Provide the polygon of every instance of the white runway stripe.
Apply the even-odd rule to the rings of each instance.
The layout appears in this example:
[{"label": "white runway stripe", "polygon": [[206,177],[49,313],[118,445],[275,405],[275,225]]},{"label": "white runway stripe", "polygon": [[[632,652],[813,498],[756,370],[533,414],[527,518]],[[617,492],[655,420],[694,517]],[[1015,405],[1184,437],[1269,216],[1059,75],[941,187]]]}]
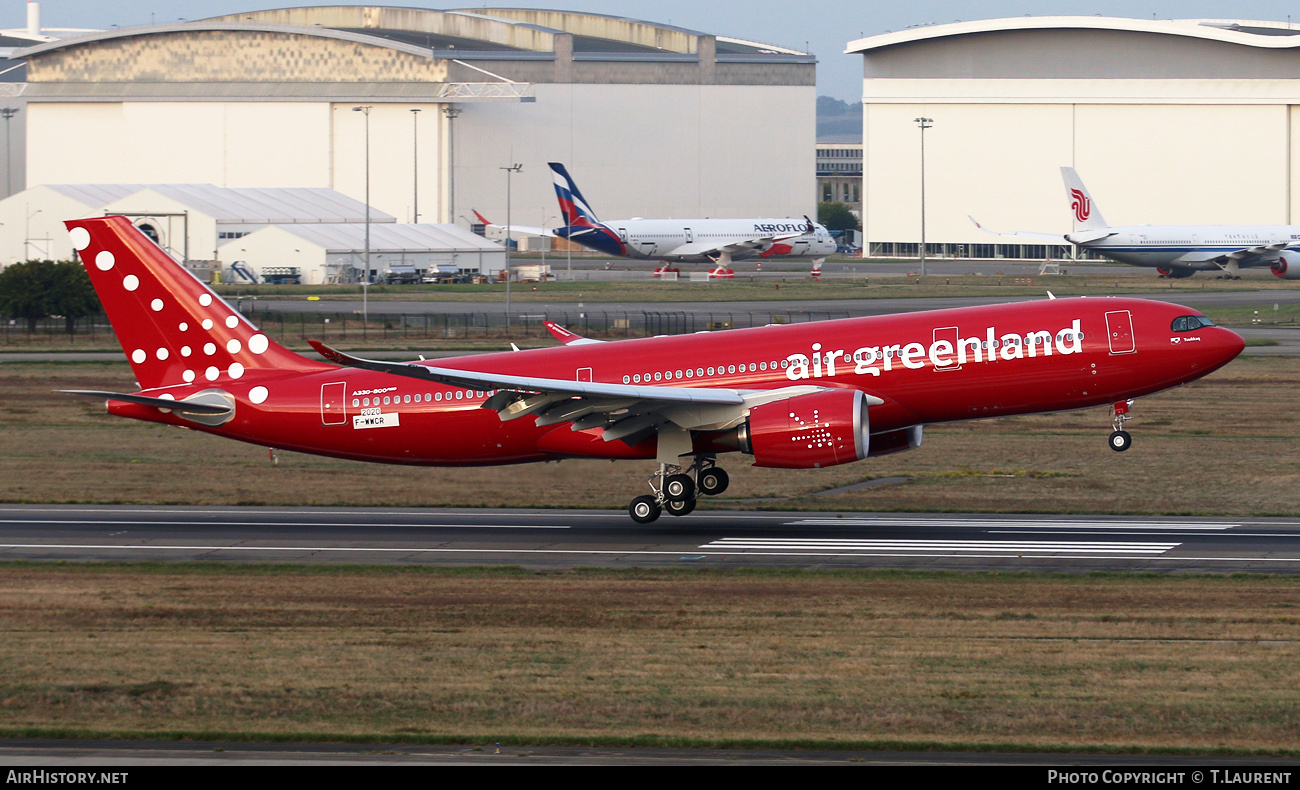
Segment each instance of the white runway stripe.
[{"label": "white runway stripe", "polygon": [[884,550],[954,552],[1064,553],[1157,554],[1165,553],[1181,544],[1175,543],[1081,541],[992,541],[849,539],[724,538],[701,546],[700,549],[802,549],[824,551],[833,549],[845,551],[879,551]]},{"label": "white runway stripe", "polygon": [[1196,523],[1149,521],[1093,521],[1025,519],[915,519],[882,517],[873,518],[804,519],[785,523],[788,526],[906,526],[929,527],[976,527],[1010,529],[1079,529],[1102,530],[1106,529],[1191,530],[1222,531],[1242,526],[1238,523]]}]

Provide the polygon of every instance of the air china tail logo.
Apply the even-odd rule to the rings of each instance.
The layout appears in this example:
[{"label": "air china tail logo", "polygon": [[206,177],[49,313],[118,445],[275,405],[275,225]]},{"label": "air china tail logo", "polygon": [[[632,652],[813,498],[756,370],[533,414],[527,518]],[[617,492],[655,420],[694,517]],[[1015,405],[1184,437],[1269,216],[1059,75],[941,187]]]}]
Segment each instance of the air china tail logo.
[{"label": "air china tail logo", "polygon": [[1071,199],[1071,206],[1074,212],[1076,220],[1080,222],[1086,221],[1090,215],[1091,211],[1089,198],[1079,189],[1071,189],[1070,193]]}]

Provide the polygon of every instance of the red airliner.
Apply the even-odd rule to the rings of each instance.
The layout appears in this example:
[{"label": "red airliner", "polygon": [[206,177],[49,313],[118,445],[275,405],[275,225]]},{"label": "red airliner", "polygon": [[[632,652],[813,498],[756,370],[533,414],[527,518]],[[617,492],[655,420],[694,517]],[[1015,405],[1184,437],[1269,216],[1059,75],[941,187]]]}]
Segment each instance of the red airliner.
[{"label": "red airliner", "polygon": [[1124,429],[1132,399],[1195,380],[1221,367],[1242,352],[1244,340],[1191,309],[1167,303],[1125,298],[1058,299],[603,343],[549,325],[562,347],[405,363],[362,360],[313,342],[328,362],[313,361],[279,346],[159,248],[122,216],[67,221],[67,225],[139,383],[139,393],[75,392],[105,398],[112,414],[185,427],[273,448],[384,463],[442,466],[511,464],[570,458],[657,460],[660,467],[649,483],[651,494],[631,500],[629,515],[640,523],[693,511],[698,496],[722,493],[729,481],[715,458],[738,450],[763,467],[815,468],[917,448],[924,424],[1113,405],[1112,449],[1124,451],[1132,441]]}]

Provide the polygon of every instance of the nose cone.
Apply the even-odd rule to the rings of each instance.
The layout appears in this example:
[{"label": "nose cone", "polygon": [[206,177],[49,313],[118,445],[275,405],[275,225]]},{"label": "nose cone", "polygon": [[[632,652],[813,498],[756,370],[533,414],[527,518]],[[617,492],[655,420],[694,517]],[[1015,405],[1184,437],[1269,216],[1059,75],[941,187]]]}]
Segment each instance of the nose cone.
[{"label": "nose cone", "polygon": [[1211,331],[1203,333],[1208,342],[1201,350],[1205,366],[1212,370],[1224,365],[1241,354],[1245,347],[1245,340],[1238,334],[1222,327],[1213,327]]}]

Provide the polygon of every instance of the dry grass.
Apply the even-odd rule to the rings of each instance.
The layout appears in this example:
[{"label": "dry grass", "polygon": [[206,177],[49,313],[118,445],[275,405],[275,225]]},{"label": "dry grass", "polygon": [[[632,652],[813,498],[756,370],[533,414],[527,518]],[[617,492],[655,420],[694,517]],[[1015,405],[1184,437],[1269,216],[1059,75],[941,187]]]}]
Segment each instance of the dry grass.
[{"label": "dry grass", "polygon": [[1284,578],[1064,577],[889,573],[459,572],[428,570],[0,565],[0,732],[261,733],[281,737],[357,737],[565,742],[721,743],[1018,745],[1027,748],[1101,748],[1297,750],[1300,717],[1293,702],[1300,656],[1299,580]]},{"label": "dry grass", "polygon": [[[707,506],[884,510],[1252,514],[1292,515],[1300,513],[1300,464],[1294,453],[1300,427],[1287,408],[1300,385],[1300,358],[1244,357],[1199,382],[1138,401],[1130,427],[1136,439],[1129,452],[1115,455],[1106,445],[1109,421],[1105,409],[932,426],[921,450],[822,470],[769,470],[750,467],[746,456],[723,456],[723,464],[732,474],[732,488]],[[206,504],[621,507],[642,491],[653,463],[582,461],[495,468],[427,469],[355,463],[285,452],[273,468],[264,449],[189,431],[109,417],[98,402],[53,394],[56,388],[96,388],[129,392],[133,385],[126,364],[0,364],[0,501]],[[909,483],[832,496],[816,496],[817,492],[871,478],[909,476]]]}]

